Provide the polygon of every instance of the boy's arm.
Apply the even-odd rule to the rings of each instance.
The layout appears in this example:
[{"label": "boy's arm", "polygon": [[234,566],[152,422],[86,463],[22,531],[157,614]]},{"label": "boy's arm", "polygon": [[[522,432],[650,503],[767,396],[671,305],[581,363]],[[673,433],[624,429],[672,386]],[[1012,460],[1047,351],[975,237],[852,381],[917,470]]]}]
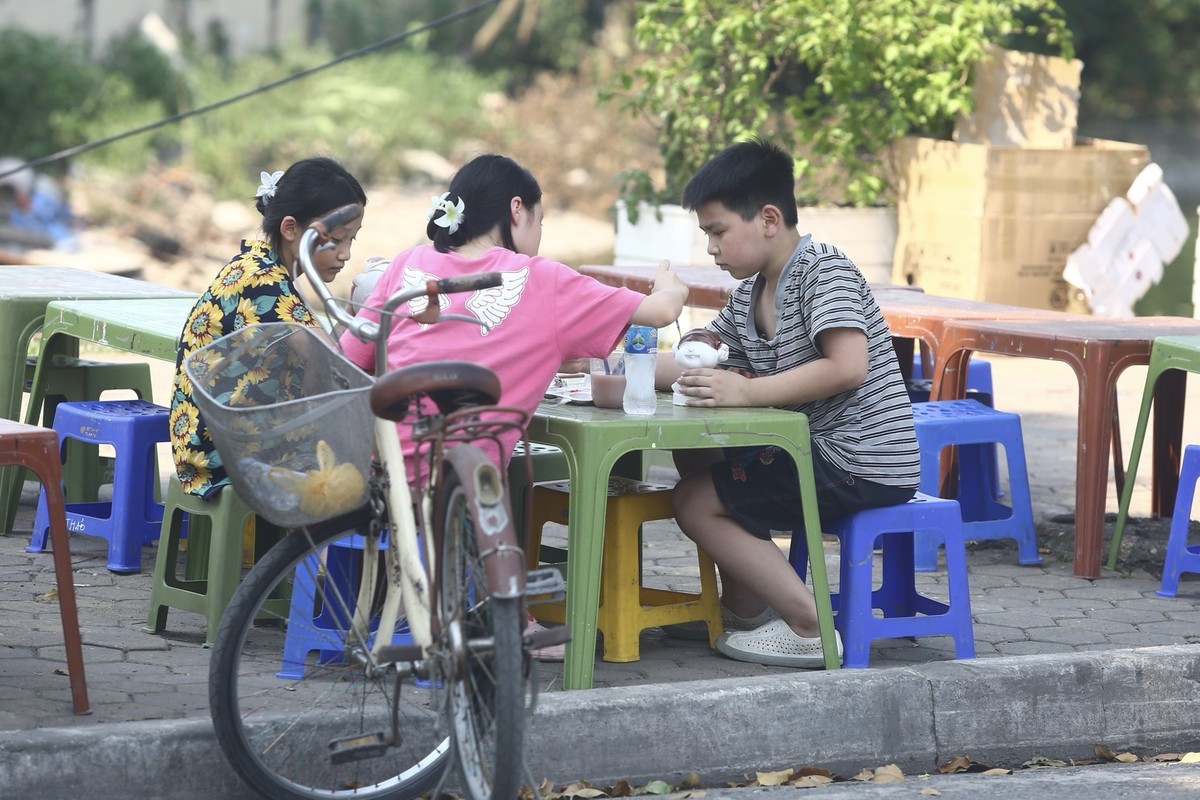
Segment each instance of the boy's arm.
[{"label": "boy's arm", "polygon": [[684,371],[678,381],[689,398],[688,405],[709,406],[754,406],[758,407],[793,405],[814,401],[857,388],[866,380],[868,361],[867,336],[862,330],[854,328],[833,328],[818,333],[818,344],[824,357],[781,373],[750,379],[730,370],[716,369],[700,369]]}]

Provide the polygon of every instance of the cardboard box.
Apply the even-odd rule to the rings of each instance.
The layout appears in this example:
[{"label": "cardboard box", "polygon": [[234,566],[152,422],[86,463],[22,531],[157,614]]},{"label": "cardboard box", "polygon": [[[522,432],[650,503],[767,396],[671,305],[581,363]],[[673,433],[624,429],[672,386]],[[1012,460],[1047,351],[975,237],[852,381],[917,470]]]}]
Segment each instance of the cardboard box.
[{"label": "cardboard box", "polygon": [[1061,278],[1066,259],[1087,237],[1090,228],[1113,197],[1124,195],[1150,158],[1146,146],[1107,140],[1081,140],[1070,149],[1039,149],[1000,147],[907,137],[895,145],[899,198],[899,232],[893,269],[893,282],[920,286],[932,293],[1029,307],[1083,310],[1081,293]]},{"label": "cardboard box", "polygon": [[957,142],[1038,148],[1070,148],[1075,143],[1082,62],[1077,60],[1010,50],[988,44],[985,57],[974,69],[973,89],[974,109],[970,115],[959,115],[953,137]]}]

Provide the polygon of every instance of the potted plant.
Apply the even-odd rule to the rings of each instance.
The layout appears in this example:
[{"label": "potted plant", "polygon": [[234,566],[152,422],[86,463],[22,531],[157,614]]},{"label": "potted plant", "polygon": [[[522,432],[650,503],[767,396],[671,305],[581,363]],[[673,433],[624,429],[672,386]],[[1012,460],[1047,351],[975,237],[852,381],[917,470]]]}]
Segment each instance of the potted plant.
[{"label": "potted plant", "polygon": [[[691,217],[663,204],[676,202],[686,181],[706,161],[729,144],[759,133],[796,153],[797,191],[800,204],[868,208],[895,206],[888,159],[889,143],[908,134],[948,138],[958,114],[971,111],[971,68],[984,57],[987,44],[1018,44],[1024,49],[1052,49],[1070,55],[1070,34],[1055,0],[647,0],[637,5],[634,35],[639,55],[604,94],[632,115],[648,115],[656,125],[664,172],[656,182],[644,169],[623,173],[617,220],[617,257],[631,257],[622,235],[673,216]],[[865,266],[838,234],[827,234],[802,220],[800,226],[842,247]],[[673,234],[651,233],[657,243],[646,256],[651,264]],[[674,256],[694,262],[705,253],[702,245]],[[895,237],[894,207],[874,214],[883,216]],[[891,251],[885,247],[885,276],[891,273]]]}]

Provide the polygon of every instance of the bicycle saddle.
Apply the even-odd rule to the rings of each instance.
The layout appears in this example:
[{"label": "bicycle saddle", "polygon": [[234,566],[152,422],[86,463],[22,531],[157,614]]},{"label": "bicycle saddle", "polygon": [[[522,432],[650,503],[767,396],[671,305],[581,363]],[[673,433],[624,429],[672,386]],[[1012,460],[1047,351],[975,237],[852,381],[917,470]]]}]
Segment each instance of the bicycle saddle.
[{"label": "bicycle saddle", "polygon": [[428,396],[444,415],[463,408],[481,405],[496,405],[500,396],[500,382],[495,373],[487,367],[468,361],[434,361],[401,368],[378,379],[370,391],[370,403],[372,411],[378,417],[398,422],[408,414],[411,399],[420,395]]}]

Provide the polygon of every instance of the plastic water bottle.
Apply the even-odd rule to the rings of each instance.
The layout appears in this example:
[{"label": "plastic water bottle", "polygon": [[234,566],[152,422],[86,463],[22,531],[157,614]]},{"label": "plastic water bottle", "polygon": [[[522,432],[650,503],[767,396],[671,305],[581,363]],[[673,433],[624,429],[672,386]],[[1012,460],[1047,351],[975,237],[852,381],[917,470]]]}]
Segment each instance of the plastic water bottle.
[{"label": "plastic water bottle", "polygon": [[657,328],[645,326],[630,326],[624,340],[624,361],[626,385],[623,397],[623,409],[626,414],[637,415],[651,415],[655,413],[656,406],[655,381],[657,345]]}]

